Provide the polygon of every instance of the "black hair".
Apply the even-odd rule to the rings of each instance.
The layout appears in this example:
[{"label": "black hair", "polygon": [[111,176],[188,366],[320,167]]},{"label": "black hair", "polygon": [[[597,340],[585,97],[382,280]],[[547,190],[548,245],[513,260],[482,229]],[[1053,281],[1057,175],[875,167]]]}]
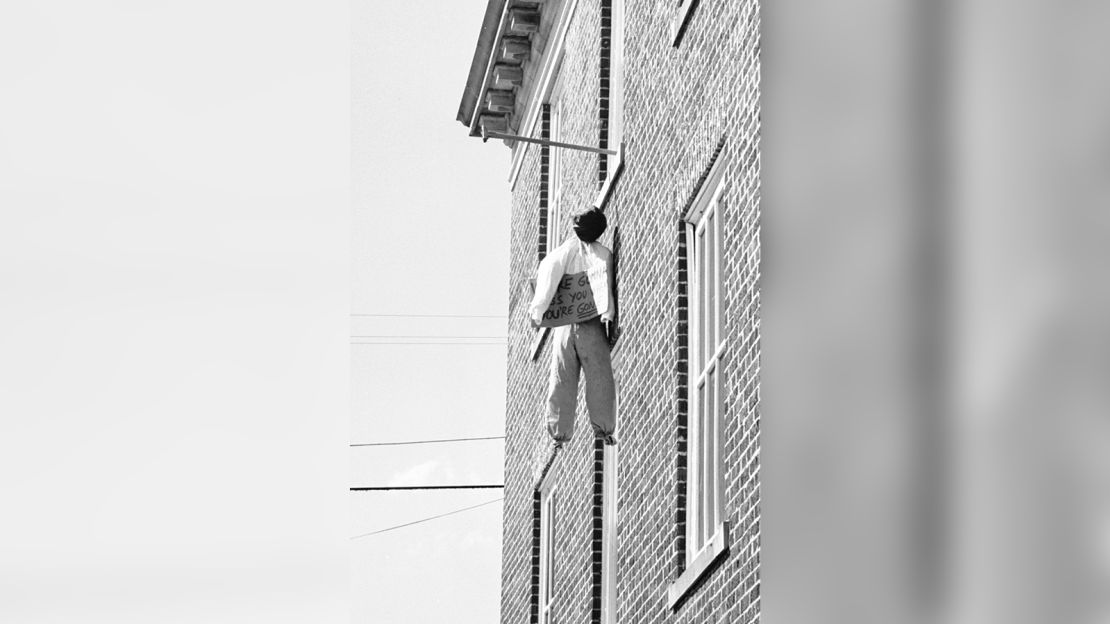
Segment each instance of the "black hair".
[{"label": "black hair", "polygon": [[607,227],[607,220],[603,212],[596,208],[592,208],[574,217],[573,222],[574,231],[577,237],[584,242],[594,242],[603,234]]}]

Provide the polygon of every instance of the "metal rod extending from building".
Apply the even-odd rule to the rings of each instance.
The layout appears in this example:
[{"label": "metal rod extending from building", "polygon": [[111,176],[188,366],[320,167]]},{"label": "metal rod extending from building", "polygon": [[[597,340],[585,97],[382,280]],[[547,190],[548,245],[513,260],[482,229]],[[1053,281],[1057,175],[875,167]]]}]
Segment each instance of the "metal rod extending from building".
[{"label": "metal rod extending from building", "polygon": [[427,486],[383,486],[361,487],[351,487],[349,491],[378,491],[401,490],[445,490],[468,489],[500,489],[505,487],[499,484],[497,485],[449,485]]},{"label": "metal rod extending from building", "polygon": [[546,145],[588,152],[611,155],[617,155],[618,151],[555,141],[488,131],[483,128],[482,133],[483,142],[487,141],[491,138],[516,141],[520,141],[542,145]]}]

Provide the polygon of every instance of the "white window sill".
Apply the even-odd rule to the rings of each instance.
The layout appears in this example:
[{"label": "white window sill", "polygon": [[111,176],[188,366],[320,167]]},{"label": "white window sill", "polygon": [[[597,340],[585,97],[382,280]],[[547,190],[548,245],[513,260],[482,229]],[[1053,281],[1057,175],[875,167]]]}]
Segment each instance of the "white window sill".
[{"label": "white window sill", "polygon": [[693,6],[697,4],[697,0],[686,0],[685,4],[678,9],[678,13],[675,18],[672,24],[672,46],[677,47],[685,31],[685,27],[691,13]]},{"label": "white window sill", "polygon": [[668,605],[672,610],[708,572],[713,569],[714,565],[728,550],[729,541],[728,536],[728,522],[722,522],[717,528],[708,545],[698,557],[688,565],[681,575],[672,583],[668,587]]},{"label": "white window sill", "polygon": [[604,211],[610,197],[618,179],[623,170],[625,158],[625,149],[623,141],[618,149],[617,155],[612,158],[609,164],[611,165],[607,178],[600,191],[598,196],[593,205],[599,210]]}]

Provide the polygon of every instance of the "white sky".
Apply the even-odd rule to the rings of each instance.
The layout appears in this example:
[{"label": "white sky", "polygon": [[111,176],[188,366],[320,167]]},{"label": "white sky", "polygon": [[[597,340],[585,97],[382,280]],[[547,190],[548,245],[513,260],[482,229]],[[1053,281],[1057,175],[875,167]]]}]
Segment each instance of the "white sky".
[{"label": "white sky", "polygon": [[352,543],[348,536],[499,497],[499,493],[348,495],[349,483],[501,481],[499,442],[392,452],[347,449],[347,442],[501,434],[504,375],[503,347],[351,347],[351,332],[502,335],[503,320],[401,325],[350,321],[349,312],[504,314],[508,196],[504,147],[470,139],[453,119],[482,16],[483,0],[400,3],[341,3],[235,0],[58,2],[0,3],[0,591],[0,622],[349,622],[380,622],[491,621],[499,608],[500,504]]},{"label": "white sky", "polygon": [[[354,251],[353,314],[441,314],[502,316],[506,313],[509,211],[508,150],[498,142],[484,144],[455,119],[487,0],[442,0],[435,2],[352,2],[353,33]],[[352,541],[353,621],[393,624],[429,622],[488,623],[500,619],[501,503],[495,503],[465,513]],[[499,346],[352,345],[352,441],[362,442],[496,436],[504,433],[505,347]],[[363,485],[492,484],[502,483],[502,444],[492,441],[351,450],[352,482]],[[352,536],[501,498],[500,490],[352,493]],[[352,336],[505,336],[505,318],[431,319],[352,317]]]}]

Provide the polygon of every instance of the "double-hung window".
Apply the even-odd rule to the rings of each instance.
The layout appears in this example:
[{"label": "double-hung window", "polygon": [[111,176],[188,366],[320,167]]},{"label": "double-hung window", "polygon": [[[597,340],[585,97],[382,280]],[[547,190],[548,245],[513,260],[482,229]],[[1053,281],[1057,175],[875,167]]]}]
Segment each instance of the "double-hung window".
[{"label": "double-hung window", "polygon": [[724,502],[723,425],[724,382],[721,360],[726,347],[725,323],[723,318],[724,284],[723,238],[724,226],[723,195],[726,185],[727,152],[721,151],[686,216],[686,264],[689,277],[687,289],[690,325],[688,348],[689,356],[685,506],[685,568],[670,590],[672,604],[676,603],[695,582],[727,548],[728,537]]},{"label": "double-hung window", "polygon": [[687,218],[687,245],[690,274],[691,362],[689,394],[689,466],[687,472],[687,563],[693,562],[711,542],[723,519],[723,477],[721,445],[722,379],[720,359],[726,343],[722,315],[722,216],[719,207],[723,188],[724,158],[720,156]]}]

